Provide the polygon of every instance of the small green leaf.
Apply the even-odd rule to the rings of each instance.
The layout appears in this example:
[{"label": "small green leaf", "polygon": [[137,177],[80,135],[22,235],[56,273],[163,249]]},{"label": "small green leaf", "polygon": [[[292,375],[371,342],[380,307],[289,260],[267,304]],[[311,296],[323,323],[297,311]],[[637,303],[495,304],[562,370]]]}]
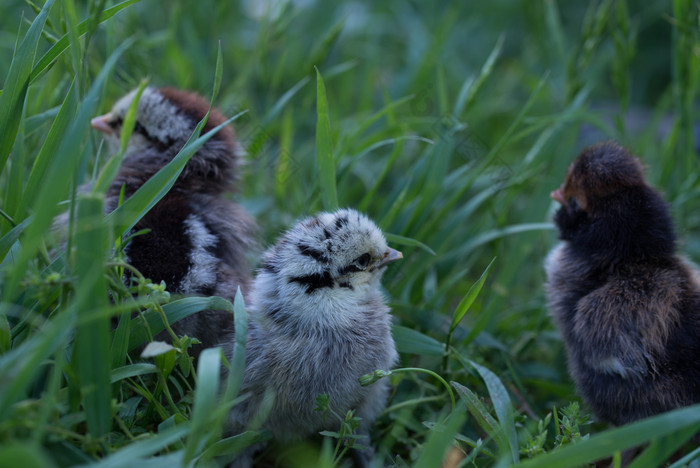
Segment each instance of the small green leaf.
[{"label": "small green leaf", "polygon": [[481,290],[490,269],[496,259],[495,256],[483,272],[479,279],[473,284],[458,305],[453,315],[453,319],[449,329],[450,333],[457,327],[468,311]]},{"label": "small green leaf", "polygon": [[392,333],[398,351],[402,353],[414,354],[432,356],[443,356],[445,350],[443,344],[433,338],[413,329],[397,325],[392,326]]},{"label": "small green leaf", "polygon": [[113,369],[110,374],[110,382],[114,383],[124,379],[157,372],[158,370],[155,365],[148,363],[137,363]]}]

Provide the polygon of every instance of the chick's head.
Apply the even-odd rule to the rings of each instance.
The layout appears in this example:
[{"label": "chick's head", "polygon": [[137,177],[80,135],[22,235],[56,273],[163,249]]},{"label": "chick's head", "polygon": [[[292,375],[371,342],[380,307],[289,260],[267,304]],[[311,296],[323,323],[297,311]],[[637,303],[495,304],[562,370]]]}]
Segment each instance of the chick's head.
[{"label": "chick's head", "polygon": [[[198,122],[202,120],[210,109],[209,103],[197,94],[172,88],[160,88],[146,87],[139,98],[136,110],[134,127],[126,149],[125,156],[127,163],[144,170],[155,172],[172,159],[182,148],[194,132]],[[217,189],[222,186],[226,186],[238,176],[237,170],[242,150],[236,141],[232,128],[224,126],[206,142],[189,161],[181,179],[196,180],[198,189],[207,190],[207,183]],[[119,150],[123,127],[129,109],[137,95],[137,90],[132,90],[117,101],[107,114],[92,118],[91,126],[103,134],[113,155]],[[215,109],[211,109],[207,122],[202,130],[202,134],[224,123],[227,119]]]},{"label": "chick's head", "polygon": [[551,196],[565,208],[571,211],[579,209],[592,213],[601,210],[611,197],[628,189],[646,186],[644,178],[644,169],[640,160],[631,154],[624,148],[612,142],[607,142],[584,149],[569,167],[565,180],[559,188],[552,192]]},{"label": "chick's head", "polygon": [[379,287],[380,279],[388,264],[403,258],[401,253],[389,247],[379,228],[365,216],[352,209],[343,209],[333,213],[322,213],[302,221],[287,231],[277,243],[264,254],[254,289],[267,310],[278,312],[293,308],[303,314],[316,315],[333,314],[342,309],[351,309],[366,301]]},{"label": "chick's head", "polygon": [[585,254],[600,253],[607,258],[621,258],[630,259],[634,257],[663,256],[673,251],[675,239],[672,222],[668,208],[660,193],[647,184],[644,175],[644,167],[638,158],[614,142],[606,142],[584,149],[572,163],[561,186],[552,192],[551,197],[561,204],[554,217],[561,239],[574,242]]}]

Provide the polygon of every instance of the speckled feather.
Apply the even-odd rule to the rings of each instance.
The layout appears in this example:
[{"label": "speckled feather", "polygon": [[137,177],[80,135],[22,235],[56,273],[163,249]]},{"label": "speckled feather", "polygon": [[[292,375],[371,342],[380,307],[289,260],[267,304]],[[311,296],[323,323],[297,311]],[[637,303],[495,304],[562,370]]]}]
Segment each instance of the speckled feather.
[{"label": "speckled feather", "polygon": [[[329,396],[332,408],[341,415],[352,407],[362,419],[361,433],[367,434],[370,426],[384,406],[388,395],[388,383],[385,379],[367,387],[360,386],[358,378],[377,369],[389,370],[398,359],[390,329],[390,312],[379,290],[381,277],[391,252],[381,232],[369,219],[353,210],[341,210],[333,214],[323,213],[299,223],[282,236],[278,243],[264,254],[262,264],[249,295],[249,326],[247,344],[247,361],[242,390],[251,394],[249,399],[234,408],[229,417],[230,430],[234,433],[242,431],[259,408],[266,389],[272,389],[277,397],[264,426],[277,440],[288,441],[310,436],[324,429],[337,430],[338,422],[315,411],[316,397],[323,392]],[[228,357],[233,353],[234,333],[224,344]],[[237,466],[248,466],[251,456],[247,453],[237,461]]]},{"label": "speckled feather", "polygon": [[580,393],[599,417],[615,424],[623,424],[672,409],[700,402],[700,282],[694,268],[675,254],[675,236],[668,208],[660,194],[645,182],[641,162],[615,143],[605,143],[584,150],[572,164],[563,185],[552,196],[563,204],[554,217],[563,242],[553,249],[545,262],[548,279],[546,287],[550,309],[566,343],[570,371]]}]

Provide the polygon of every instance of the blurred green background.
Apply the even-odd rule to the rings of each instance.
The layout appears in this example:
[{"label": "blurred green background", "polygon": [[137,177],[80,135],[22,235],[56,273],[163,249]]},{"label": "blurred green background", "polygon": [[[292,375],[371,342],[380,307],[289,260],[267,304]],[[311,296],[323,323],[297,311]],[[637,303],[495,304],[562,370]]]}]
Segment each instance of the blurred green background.
[{"label": "blurred green background", "polygon": [[[585,145],[614,138],[645,161],[649,179],[666,194],[676,220],[682,249],[691,259],[700,260],[700,221],[696,131],[700,49],[697,5],[682,1],[615,1],[577,2],[492,0],[488,2],[350,1],[169,1],[140,0],[88,32],[28,89],[21,130],[9,163],[0,177],[1,207],[12,206],[72,79],[81,99],[118,44],[133,38],[104,85],[98,110],[107,111],[116,99],[148,76],[152,86],[176,86],[211,96],[218,46],[223,54],[223,81],[216,105],[226,116],[248,111],[233,124],[248,156],[236,197],[259,221],[264,246],[298,218],[322,209],[316,163],[316,67],[325,81],[336,165],[339,204],[366,211],[404,253],[404,262],[389,269],[383,281],[397,324],[421,334],[397,336],[404,364],[430,369],[494,399],[467,360],[482,364],[498,376],[520,416],[515,419],[520,434],[553,408],[577,399],[567,374],[564,347],[548,315],[544,298],[542,261],[557,239],[550,218],[555,207],[548,194],[561,183],[568,164]],[[437,383],[421,374],[396,378],[391,404],[417,400],[384,416],[377,429],[384,453],[415,460],[427,431],[421,421],[435,421],[447,405],[447,398],[420,400],[443,391]],[[69,29],[70,21],[90,18],[115,2],[67,0],[53,7],[39,43],[37,59]],[[0,18],[0,76],[7,75],[14,49],[36,13],[28,3],[5,0]],[[495,256],[482,290],[460,324],[450,333],[455,308]],[[102,154],[79,169],[75,183],[88,181],[109,155]],[[484,436],[483,427],[471,420],[461,431],[474,440]],[[101,137],[91,134],[84,150],[96,155]],[[443,360],[443,343],[454,347],[448,359]],[[547,448],[553,445],[554,430],[550,428]]]}]

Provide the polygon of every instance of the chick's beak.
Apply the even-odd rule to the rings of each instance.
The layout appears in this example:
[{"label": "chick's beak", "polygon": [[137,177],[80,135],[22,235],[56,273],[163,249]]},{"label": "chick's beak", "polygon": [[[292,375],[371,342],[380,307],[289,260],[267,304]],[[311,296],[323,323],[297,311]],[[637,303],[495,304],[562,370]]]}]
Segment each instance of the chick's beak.
[{"label": "chick's beak", "polygon": [[110,135],[113,131],[109,123],[112,116],[110,113],[104,115],[96,117],[91,120],[91,127],[105,134]]},{"label": "chick's beak", "polygon": [[564,205],[566,204],[563,193],[562,189],[561,187],[551,192],[550,197],[561,204]]},{"label": "chick's beak", "polygon": [[388,248],[383,257],[377,266],[379,268],[401,259],[403,258],[403,254],[401,252],[391,248]]}]

